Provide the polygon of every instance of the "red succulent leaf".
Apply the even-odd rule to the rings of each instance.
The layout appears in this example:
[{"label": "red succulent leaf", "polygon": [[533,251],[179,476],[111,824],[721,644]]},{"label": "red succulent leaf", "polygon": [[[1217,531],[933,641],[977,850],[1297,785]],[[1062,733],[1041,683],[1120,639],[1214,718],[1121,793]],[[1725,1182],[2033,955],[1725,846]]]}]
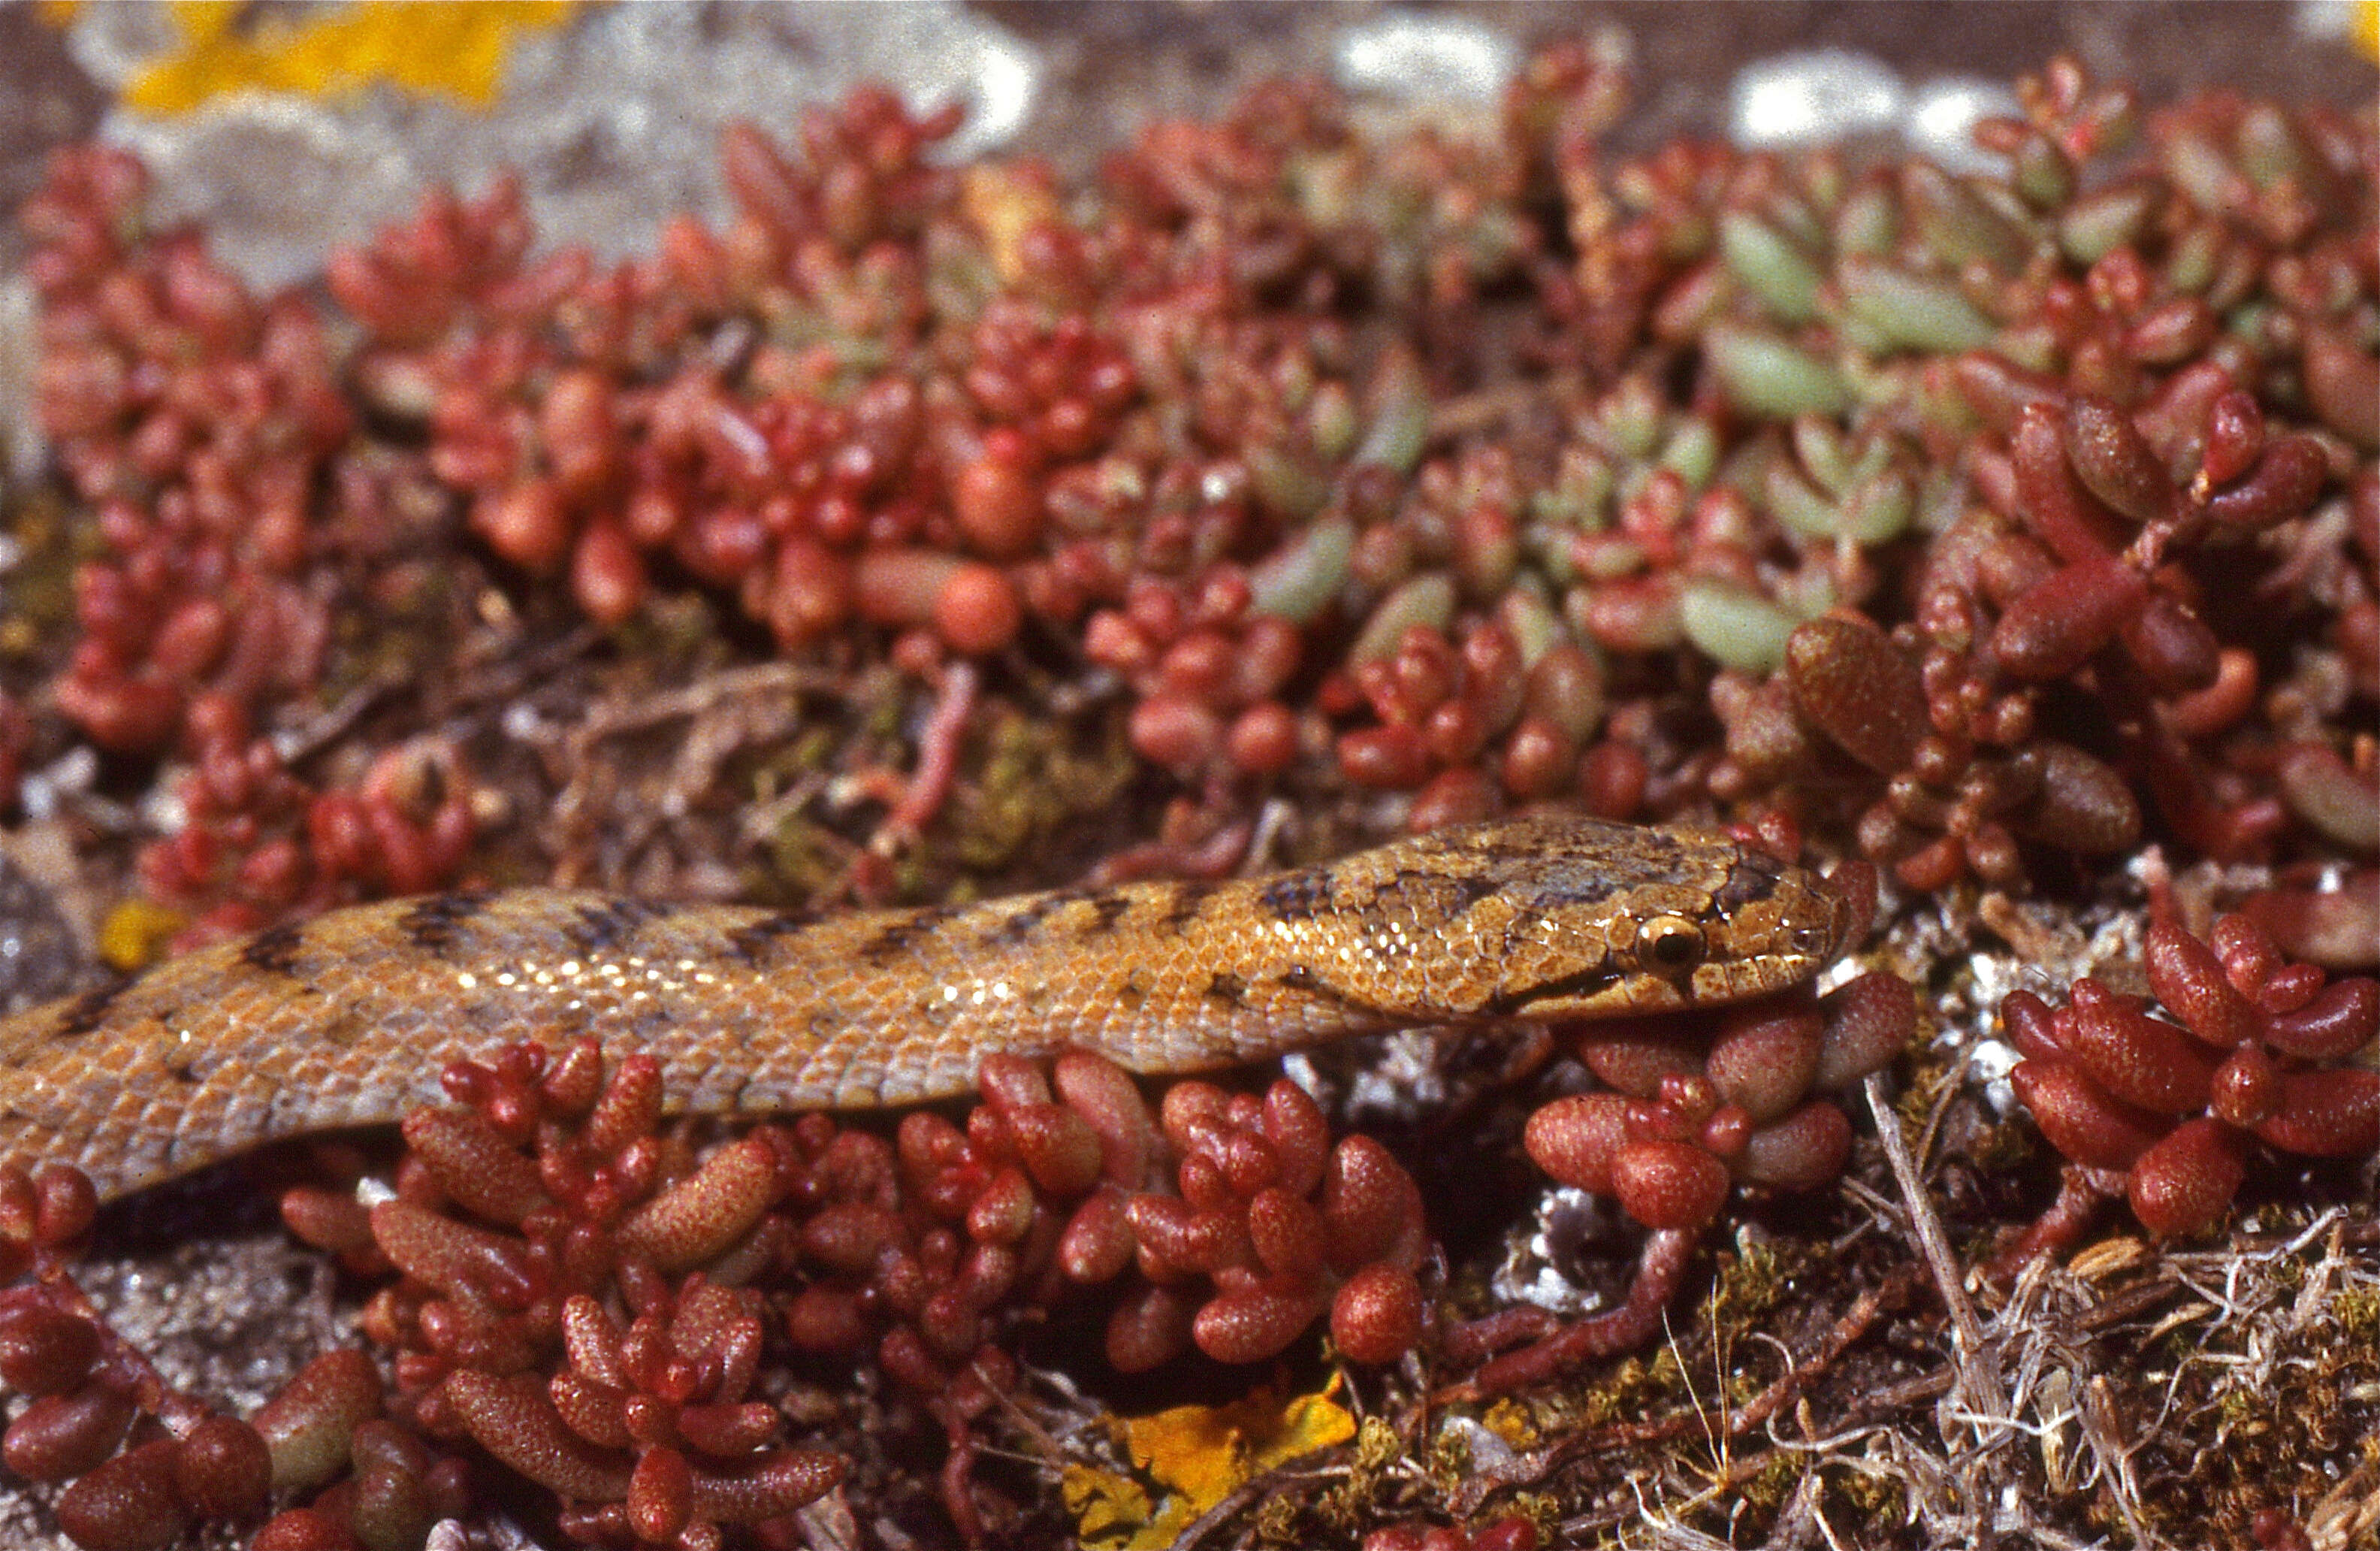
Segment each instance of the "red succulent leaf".
[{"label": "red succulent leaf", "polygon": [[2284,1074],[2279,1107],[2273,1117],[2254,1129],[2260,1139],[2287,1151],[2311,1156],[2356,1156],[2380,1150],[2380,1072],[2348,1069]]},{"label": "red succulent leaf", "polygon": [[2013,678],[2034,682],[2054,681],[2070,676],[2141,614],[2149,595],[2139,572],[2111,557],[2092,557],[2067,565],[2015,599],[2002,614],[1988,641],[1992,659]]},{"label": "red succulent leaf", "polygon": [[2219,959],[2204,944],[2173,922],[2159,921],[2150,927],[2145,946],[2145,966],[2150,983],[2161,1003],[2177,1014],[2189,1031],[2216,1049],[2232,1049],[2256,1037],[2259,1020],[2252,1007],[2230,983]]},{"label": "red succulent leaf", "polygon": [[2265,1024],[2265,1039],[2275,1048],[2301,1059],[2327,1060],[2349,1056],[2380,1037],[2380,983],[2362,976],[2332,982],[2321,993],[2299,1008],[2271,1016]]},{"label": "red succulent leaf", "polygon": [[1790,1008],[1731,1012],[1706,1057],[1706,1071],[1721,1102],[1740,1105],[1755,1125],[1774,1119],[1795,1106],[1808,1091],[1819,1059],[1825,1021],[1814,1008]]},{"label": "red succulent leaf", "polygon": [[1614,1156],[1611,1167],[1613,1193],[1630,1215],[1648,1227],[1680,1229],[1699,1227],[1715,1216],[1724,1203],[1730,1184],[1727,1167],[1704,1149],[1678,1141],[1629,1142]]},{"label": "red succulent leaf", "polygon": [[1378,1264],[1359,1271],[1340,1288],[1331,1302],[1330,1327],[1333,1343],[1351,1361],[1375,1364],[1391,1362],[1415,1347],[1423,1332],[1427,1312],[1422,1291],[1410,1270]]},{"label": "red succulent leaf", "polygon": [[1580,1034],[1576,1046],[1580,1058],[1599,1080],[1623,1094],[1648,1099],[1658,1093],[1663,1079],[1673,1076],[1701,1076],[1703,1066],[1700,1053],[1680,1029],[1657,1020],[1627,1020],[1605,1028],[1592,1029]]},{"label": "red succulent leaf", "polygon": [[1321,1213],[1305,1198],[1279,1187],[1268,1187],[1257,1191],[1248,1203],[1248,1232],[1257,1257],[1269,1276],[1286,1281],[1309,1281],[1322,1269],[1326,1259],[1326,1229]]},{"label": "red succulent leaf", "polygon": [[2228,1208],[2243,1177],[2244,1168],[2236,1132],[2218,1119],[2200,1118],[2184,1122],[2141,1156],[2131,1168],[2126,1190],[2137,1218],[2155,1235],[2166,1237],[2199,1232],[2215,1225]]},{"label": "red succulent leaf", "polygon": [[1191,1344],[1193,1324],[1198,1311],[1196,1301],[1184,1289],[1152,1284],[1129,1292],[1111,1312],[1105,1334],[1104,1349],[1109,1362],[1121,1374],[1145,1373],[1172,1359]]},{"label": "red succulent leaf", "polygon": [[2216,521],[2234,528],[2263,529],[2300,515],[2311,506],[2328,478],[2329,465],[2319,442],[2300,434],[2268,441],[2256,465],[2244,481],[2218,492],[2206,502],[2206,512]]},{"label": "red succulent leaf", "polygon": [[1808,1084],[1814,1091],[1829,1092],[1846,1088],[1885,1067],[1907,1045],[1917,1031],[1915,987],[1898,974],[1875,970],[1849,981],[1820,999],[1819,1008],[1825,1020],[1817,1061]]},{"label": "red succulent leaf", "polygon": [[55,1508],[60,1529],[84,1551],[160,1551],[182,1534],[191,1520],[191,1510],[183,1501],[175,1478],[179,1445],[175,1439],[158,1439],[108,1459],[67,1487]]},{"label": "red succulent leaf", "polygon": [[444,1391],[463,1426],[488,1453],[538,1484],[566,1497],[598,1501],[622,1498],[627,1490],[633,1463],[624,1455],[589,1445],[564,1424],[541,1385],[533,1374],[494,1375],[465,1368],[447,1376]]},{"label": "red succulent leaf", "polygon": [[1121,1274],[1131,1264],[1137,1247],[1129,1215],[1129,1197],[1120,1190],[1103,1187],[1077,1205],[1059,1240],[1056,1251],[1057,1264],[1071,1279],[1083,1284],[1098,1284]]},{"label": "red succulent leaf", "polygon": [[[2022,990],[2010,993],[2001,1002],[2000,1012],[2004,1031],[2012,1045],[2026,1058],[2041,1060],[2063,1059],[2070,1057],[2058,1016],[2036,993]],[[2070,1031],[2070,1017],[2066,1022]]]},{"label": "red succulent leaf", "polygon": [[1796,628],[1786,642],[1786,673],[1799,711],[1862,764],[1879,774],[1889,775],[1906,768],[1929,727],[1925,690],[1918,668],[1883,630],[1864,617],[1840,612],[1808,621]]},{"label": "red succulent leaf", "polygon": [[1840,1179],[1849,1155],[1852,1138],[1851,1123],[1840,1108],[1827,1100],[1813,1100],[1772,1125],[1752,1131],[1733,1166],[1734,1177],[1742,1182],[1783,1190],[1814,1190]]},{"label": "red succulent leaf", "polygon": [[2252,1128],[2274,1117],[2282,1102],[2281,1072],[2271,1057],[2259,1046],[2244,1046],[2225,1058],[2215,1074],[2209,1107],[2216,1117],[2235,1127]]},{"label": "red succulent leaf", "polygon": [[1321,1206],[1330,1266],[1343,1275],[1376,1262],[1415,1264],[1424,1247],[1422,1206],[1418,1187],[1385,1147],[1360,1134],[1344,1138],[1333,1151],[1323,1179]]},{"label": "red succulent leaf", "polygon": [[2119,996],[2088,977],[2075,983],[2070,1003],[2073,1034],[2072,1054],[2110,1095],[2124,1103],[2158,1113],[2183,1116],[2204,1106],[2210,1091],[2216,1062],[2178,1026],[2149,1015],[2136,998]]},{"label": "red succulent leaf", "polygon": [[0,1456],[9,1470],[28,1480],[41,1482],[65,1481],[87,1473],[117,1449],[138,1411],[131,1397],[105,1385],[92,1384],[68,1394],[44,1396],[35,1399],[8,1426],[0,1443]]},{"label": "red succulent leaf", "polygon": [[1537,1108],[1530,1117],[1524,1130],[1524,1147],[1533,1162],[1545,1173],[1561,1183],[1599,1194],[1610,1193],[1612,1160],[1627,1140],[1628,1099],[1618,1093],[1597,1093],[1560,1098]]},{"label": "red succulent leaf", "polygon": [[272,1456],[272,1483],[276,1491],[305,1491],[327,1483],[346,1464],[354,1429],[379,1413],[382,1405],[382,1380],[370,1359],[358,1349],[340,1349],[324,1354],[304,1366],[281,1392],[259,1410],[252,1420]]},{"label": "red succulent leaf", "polygon": [[1238,1363],[1264,1361],[1279,1354],[1322,1313],[1328,1301],[1303,1284],[1269,1285],[1222,1295],[1207,1301],[1192,1322],[1192,1337],[1202,1352],[1220,1362]]},{"label": "red succulent leaf", "polygon": [[644,1257],[663,1272],[686,1269],[716,1256],[750,1230],[781,1191],[775,1152],[761,1139],[749,1137],[718,1148],[690,1175],[666,1188],[621,1223],[615,1233],[622,1252]]},{"label": "red succulent leaf", "polygon": [[225,1416],[212,1415],[201,1419],[182,1437],[176,1463],[176,1484],[182,1500],[200,1517],[214,1519],[240,1518],[255,1512],[264,1506],[271,1484],[272,1459],[267,1447],[252,1424]]},{"label": "red succulent leaf", "polygon": [[691,1513],[699,1520],[726,1523],[751,1524],[790,1514],[820,1497],[841,1482],[848,1466],[841,1457],[820,1450],[788,1448],[775,1452],[753,1465],[730,1471],[693,1470],[691,1473]]},{"label": "red succulent leaf", "polygon": [[2070,403],[2064,423],[2064,446],[2075,472],[2094,495],[2134,522],[2143,524],[2169,515],[2178,494],[2164,467],[2127,414],[2104,398],[2083,394]]},{"label": "red succulent leaf", "polygon": [[2010,443],[2017,504],[2027,526],[2069,565],[2107,557],[2126,541],[2119,522],[2075,478],[2065,449],[2062,413],[2048,404],[2035,402],[2022,407]]},{"label": "red succulent leaf", "polygon": [[2092,1081],[2080,1062],[2069,1058],[2050,1057],[2021,1061],[2010,1073],[2017,1095],[2055,1148],[2070,1159],[2090,1167],[2127,1169],[2165,1134],[2167,1129],[2157,1117],[2138,1111],[2113,1099]]},{"label": "red succulent leaf", "polygon": [[2129,851],[2138,844],[2142,820],[2138,801],[2123,778],[2098,759],[2068,744],[2046,738],[2034,740],[2029,751],[2038,760],[2039,793],[2029,804],[2009,815],[2011,824],[2026,836],[2081,856],[2102,856]]},{"label": "red succulent leaf", "polygon": [[513,1227],[548,1203],[535,1164],[494,1130],[476,1109],[422,1108],[407,1117],[400,1129],[408,1147],[430,1169],[449,1197],[481,1219]]}]

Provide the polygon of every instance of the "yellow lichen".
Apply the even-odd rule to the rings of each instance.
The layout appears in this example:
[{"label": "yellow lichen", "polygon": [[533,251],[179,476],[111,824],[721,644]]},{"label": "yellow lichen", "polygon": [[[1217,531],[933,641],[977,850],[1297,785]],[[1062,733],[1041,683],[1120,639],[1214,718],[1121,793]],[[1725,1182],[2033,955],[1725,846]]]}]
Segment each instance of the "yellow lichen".
[{"label": "yellow lichen", "polygon": [[1482,1418],[1483,1424],[1503,1441],[1517,1450],[1536,1447],[1542,1441],[1542,1435],[1531,1410],[1508,1398],[1492,1404]]},{"label": "yellow lichen", "polygon": [[1061,1491],[1076,1520],[1081,1545],[1122,1551],[1156,1551],[1171,1545],[1186,1526],[1251,1478],[1285,1462],[1355,1436],[1354,1415],[1334,1398],[1340,1381],[1336,1377],[1323,1392],[1283,1399],[1264,1387],[1242,1400],[1220,1407],[1186,1406],[1114,1423],[1137,1469],[1164,1489],[1156,1499],[1136,1481],[1118,1472],[1075,1466],[1064,1472]]},{"label": "yellow lichen", "polygon": [[138,898],[120,903],[106,915],[98,931],[97,946],[101,958],[112,968],[127,974],[144,969],[162,957],[167,941],[188,922],[184,913]]},{"label": "yellow lichen", "polygon": [[342,97],[381,81],[422,95],[442,95],[476,104],[490,104],[500,91],[513,43],[523,32],[557,27],[575,7],[576,0],[422,0],[419,3],[363,0],[292,15],[224,0],[176,0],[170,9],[181,37],[177,46],[147,65],[123,91],[125,105],[159,116],[188,112],[221,95],[250,90],[319,97]]}]

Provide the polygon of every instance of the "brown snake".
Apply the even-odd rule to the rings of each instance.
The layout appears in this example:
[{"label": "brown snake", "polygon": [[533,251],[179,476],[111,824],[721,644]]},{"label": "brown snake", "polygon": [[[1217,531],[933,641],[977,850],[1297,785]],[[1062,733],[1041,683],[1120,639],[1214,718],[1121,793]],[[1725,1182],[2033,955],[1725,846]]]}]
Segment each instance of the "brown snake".
[{"label": "brown snake", "polygon": [[906,1104],[969,1092],[984,1056],[1087,1049],[1141,1073],[1180,1073],[1274,1056],[1343,1035],[1389,1028],[1509,1019],[1583,1020],[1741,999],[1796,984],[1836,956],[1850,930],[1851,907],[1822,880],[1722,837],[1560,817],[1464,825],[1269,878],[1068,889],[967,906],[892,910],[816,919],[761,909],[652,904],[597,894],[536,889],[396,900],[341,910],[175,959],[135,982],[38,1008],[0,1023],[0,1161],[73,1163],[113,1198],[282,1137],[389,1121],[440,1096],[440,1067],[523,1040],[599,1036],[613,1056],[641,1049],[660,1057],[673,1108],[725,1114]]}]

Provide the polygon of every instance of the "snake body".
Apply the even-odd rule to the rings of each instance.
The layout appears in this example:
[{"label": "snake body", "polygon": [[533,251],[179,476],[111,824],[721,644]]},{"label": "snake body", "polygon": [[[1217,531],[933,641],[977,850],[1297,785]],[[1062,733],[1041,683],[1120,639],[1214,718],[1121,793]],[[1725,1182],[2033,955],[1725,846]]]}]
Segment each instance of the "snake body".
[{"label": "snake body", "polygon": [[763,909],[654,904],[595,893],[529,889],[403,899],[344,910],[170,961],[142,978],[0,1021],[0,1161],[73,1163],[113,1198],[274,1140],[326,1129],[387,1123],[440,1096],[440,1067],[523,1040],[598,1036],[613,1056],[643,1050],[660,1058],[672,1107],[716,1114],[872,1107],[966,1093],[984,1056],[1087,1049],[1142,1074],[1185,1072],[1274,1056],[1352,1032],[1500,1019],[1589,1019],[1738,999],[1797,983],[1836,955],[1849,929],[1850,909],[1822,880],[1720,837],[1556,817],[1460,826],[1270,878],[1143,884],[818,919]]}]

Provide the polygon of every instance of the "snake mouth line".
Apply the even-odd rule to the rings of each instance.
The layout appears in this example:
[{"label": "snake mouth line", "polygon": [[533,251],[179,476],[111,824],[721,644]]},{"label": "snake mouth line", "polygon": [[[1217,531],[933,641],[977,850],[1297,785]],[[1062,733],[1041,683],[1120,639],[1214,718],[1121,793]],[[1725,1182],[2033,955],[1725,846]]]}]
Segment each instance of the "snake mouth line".
[{"label": "snake mouth line", "polygon": [[[1493,1017],[1524,1018],[1539,1015],[1532,1009],[1549,1002],[1574,999],[1584,1000],[1615,988],[1624,978],[1621,972],[1605,966],[1578,971],[1518,992],[1499,992],[1482,1005],[1481,1012]],[[1560,1017],[1557,1012],[1544,1015]]]}]

